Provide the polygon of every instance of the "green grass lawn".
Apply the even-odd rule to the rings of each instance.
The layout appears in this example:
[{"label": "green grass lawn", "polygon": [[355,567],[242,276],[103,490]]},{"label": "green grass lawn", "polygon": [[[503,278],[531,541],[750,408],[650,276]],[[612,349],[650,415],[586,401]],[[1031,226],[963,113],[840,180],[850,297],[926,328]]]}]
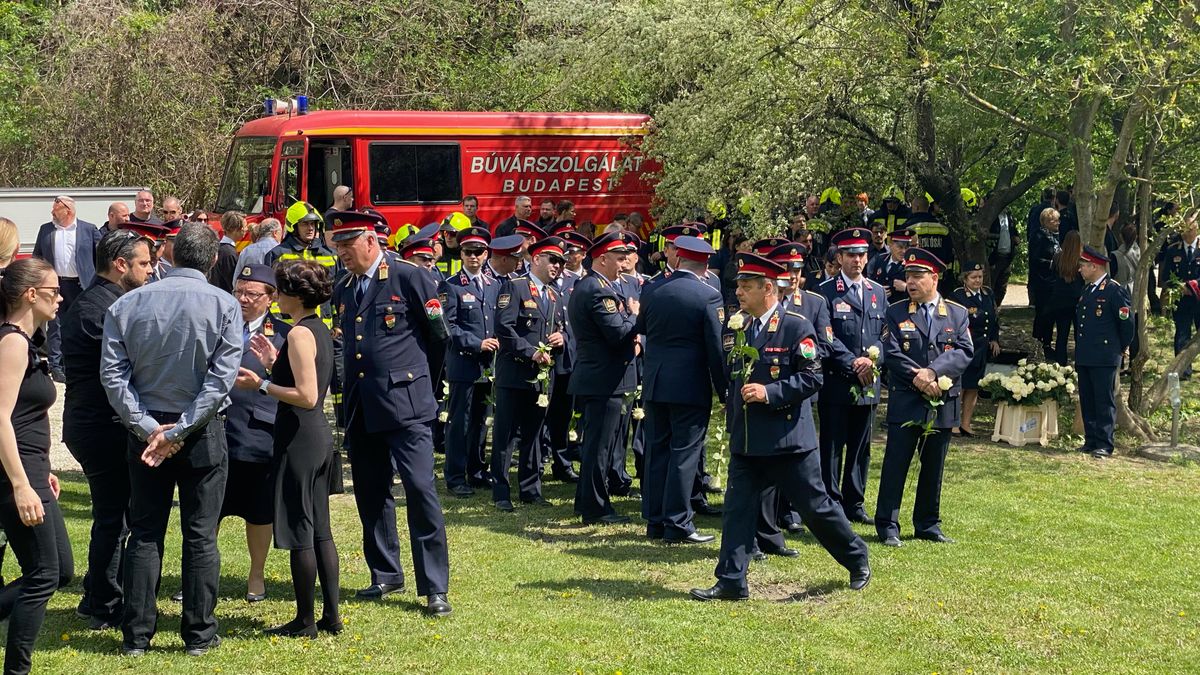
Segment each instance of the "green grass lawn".
[{"label": "green grass lawn", "polygon": [[[977,443],[954,445],[948,462],[943,502],[945,531],[960,543],[939,546],[910,540],[902,549],[886,549],[869,537],[874,580],[864,593],[849,592],[846,573],[808,536],[791,539],[801,556],[751,566],[751,602],[698,604],[687,597],[689,587],[711,585],[717,547],[669,547],[643,539],[639,523],[613,528],[582,527],[571,512],[569,487],[552,482],[548,490],[554,508],[521,507],[515,514],[498,514],[484,495],[463,501],[443,494],[451,551],[453,616],[438,621],[423,617],[413,591],[380,603],[360,603],[349,598],[367,579],[352,496],[337,496],[333,512],[342,561],[345,634],[310,642],[263,638],[259,630],[292,617],[287,555],[273,550],[268,563],[268,601],[252,606],[241,600],[248,565],[240,523],[231,520],[221,534],[223,565],[218,615],[223,646],[199,660],[185,657],[178,634],[179,606],[165,599],[153,652],[138,661],[118,657],[119,632],[89,632],[73,612],[80,594],[79,580],[54,596],[35,658],[36,672],[227,672],[783,672],[1187,671],[1200,667],[1200,540],[1192,527],[1200,507],[1200,468],[1120,458],[1104,462],[1056,449],[1020,449]],[[76,556],[77,573],[82,576],[89,521],[87,488],[80,475],[66,475],[63,504]],[[169,533],[162,596],[179,589],[179,535]],[[874,499],[882,450],[877,448],[868,499]],[[702,531],[718,532],[719,519],[700,518]],[[624,498],[617,509],[636,516],[637,502]],[[11,553],[3,568],[8,579],[17,573]]]}]

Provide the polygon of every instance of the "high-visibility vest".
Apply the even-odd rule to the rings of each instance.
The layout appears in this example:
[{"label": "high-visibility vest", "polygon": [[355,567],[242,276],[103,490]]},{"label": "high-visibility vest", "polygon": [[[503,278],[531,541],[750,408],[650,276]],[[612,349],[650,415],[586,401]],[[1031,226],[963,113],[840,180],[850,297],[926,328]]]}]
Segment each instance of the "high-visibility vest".
[{"label": "high-visibility vest", "polygon": [[[329,272],[331,279],[335,276],[339,260],[337,256],[319,250],[315,251],[311,248],[305,248],[298,251],[290,249],[279,256],[275,262],[299,260],[312,260],[326,268]],[[326,302],[317,308],[317,314],[330,330],[334,329],[335,318],[333,308],[330,302]],[[271,311],[277,315],[282,315],[277,303],[272,302]],[[284,320],[290,325],[293,321],[289,318]]]}]

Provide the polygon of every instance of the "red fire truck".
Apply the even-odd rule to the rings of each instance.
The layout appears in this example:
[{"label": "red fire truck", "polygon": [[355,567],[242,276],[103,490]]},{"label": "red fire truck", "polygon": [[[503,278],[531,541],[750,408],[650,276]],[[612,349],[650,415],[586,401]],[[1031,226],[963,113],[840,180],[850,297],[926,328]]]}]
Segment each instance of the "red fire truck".
[{"label": "red fire truck", "polygon": [[577,220],[606,224],[618,213],[639,212],[649,222],[652,188],[645,176],[652,168],[636,148],[650,121],[645,115],[604,113],[419,112],[415,111],[305,111],[303,105],[267,103],[268,114],[245,124],[233,138],[214,211],[241,210],[255,220],[271,215],[283,221],[285,209],[297,200],[306,200],[322,211],[331,206],[334,187],[345,184],[353,189],[354,208],[373,207],[386,217],[393,231],[408,223],[419,227],[461,210],[464,197],[474,194],[479,200],[479,217],[494,225],[512,214],[515,197],[525,194],[533,199],[534,220],[541,200],[570,200],[576,204]]}]

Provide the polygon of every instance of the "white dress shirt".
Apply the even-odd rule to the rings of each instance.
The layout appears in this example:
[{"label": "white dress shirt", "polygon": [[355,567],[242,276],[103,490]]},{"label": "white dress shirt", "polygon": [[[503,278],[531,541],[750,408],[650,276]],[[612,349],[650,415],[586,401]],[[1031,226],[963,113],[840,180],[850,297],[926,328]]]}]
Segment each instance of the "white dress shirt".
[{"label": "white dress shirt", "polygon": [[75,259],[77,232],[78,225],[76,220],[64,226],[55,223],[53,235],[54,266],[56,274],[60,277],[73,278],[78,278],[79,275]]}]

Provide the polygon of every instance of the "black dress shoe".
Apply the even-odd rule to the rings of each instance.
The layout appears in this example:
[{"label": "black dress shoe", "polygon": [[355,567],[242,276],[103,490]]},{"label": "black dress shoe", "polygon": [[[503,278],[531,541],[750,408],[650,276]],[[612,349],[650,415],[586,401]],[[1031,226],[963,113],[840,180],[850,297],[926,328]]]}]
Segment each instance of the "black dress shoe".
[{"label": "black dress shoe", "polygon": [[664,530],[661,528],[657,528],[652,526],[648,526],[646,532],[647,538],[654,540],[659,540],[664,538]]},{"label": "black dress shoe", "polygon": [[88,630],[100,631],[112,629],[116,629],[120,627],[120,618],[107,618],[96,616],[91,616],[88,620]]},{"label": "black dress shoe", "polygon": [[1077,448],[1076,447],[1075,451],[1085,454],[1090,454],[1093,449],[1085,445]]},{"label": "black dress shoe", "polygon": [[721,488],[712,486],[711,484],[706,482],[702,484],[703,488],[703,492],[707,494],[721,494],[722,492]]},{"label": "black dress shoe", "polygon": [[404,591],[405,587],[403,583],[399,584],[373,584],[356,592],[355,598],[377,600],[391,594]]},{"label": "black dress shoe", "polygon": [[508,512],[510,513],[514,511],[514,506],[511,501],[507,500],[499,500],[494,503],[495,507],[499,510],[503,512]]},{"label": "black dress shoe", "polygon": [[903,544],[900,539],[896,536],[890,536],[882,539],[883,545],[890,547],[901,547]]},{"label": "black dress shoe", "polygon": [[492,481],[489,479],[471,479],[468,484],[472,488],[489,489],[492,485]]},{"label": "black dress shoe", "polygon": [[768,559],[768,555],[760,550],[755,550],[751,555],[752,560],[759,562],[765,561]]},{"label": "black dress shoe", "polygon": [[525,504],[535,506],[553,506],[552,502],[551,502],[542,496],[539,496],[531,500],[521,499],[522,503]]},{"label": "black dress shoe", "polygon": [[268,629],[264,631],[265,635],[292,638],[301,638],[316,639],[318,630],[316,624],[305,625],[294,620],[286,624]]},{"label": "black dress shoe", "polygon": [[441,617],[449,615],[452,611],[451,605],[447,602],[445,594],[438,593],[429,595],[427,599],[427,604],[426,613],[432,616]]},{"label": "black dress shoe", "polygon": [[596,518],[583,518],[583,525],[589,525],[598,524],[607,525],[622,524],[632,522],[628,516],[617,514],[607,514]]},{"label": "black dress shoe", "polygon": [[175,593],[171,596],[171,600],[175,602],[183,602],[183,591],[181,590]]},{"label": "black dress shoe", "polygon": [[121,655],[124,657],[136,658],[145,656],[147,649],[145,648],[129,647],[122,644]]},{"label": "black dress shoe", "polygon": [[332,620],[323,617],[317,621],[316,626],[319,630],[335,635],[340,634],[344,628],[344,624],[340,619]]},{"label": "black dress shoe", "polygon": [[748,599],[748,593],[744,593],[740,591],[727,589],[719,583],[707,589],[692,588],[689,594],[693,599],[706,602],[714,600],[735,601],[743,601]]},{"label": "black dress shoe", "polygon": [[869,525],[874,525],[874,519],[868,515],[865,511],[861,511],[848,518],[851,522]]},{"label": "black dress shoe", "polygon": [[714,541],[716,537],[713,535],[707,535],[693,532],[682,538],[667,537],[663,537],[664,543],[671,544],[705,544]]},{"label": "black dress shoe", "polygon": [[1110,449],[1093,449],[1091,452],[1091,457],[1099,459],[1103,459],[1111,457],[1114,452]]},{"label": "black dress shoe", "polygon": [[219,635],[214,635],[212,639],[207,643],[203,645],[194,646],[186,648],[185,653],[189,656],[198,657],[206,654],[213,649],[217,648],[221,643],[221,639]]},{"label": "black dress shoe", "polygon": [[579,479],[579,475],[572,469],[565,470],[553,471],[553,479],[566,483],[577,483]]},{"label": "black dress shoe", "polygon": [[859,591],[863,589],[869,584],[872,574],[869,566],[866,566],[850,573],[850,586],[851,590]]},{"label": "black dress shoe", "polygon": [[711,506],[707,504],[695,507],[694,511],[696,515],[713,516],[718,516],[723,514],[722,509]]},{"label": "black dress shoe", "polygon": [[784,526],[786,531],[791,534],[802,534],[804,531],[803,524],[794,522],[793,523],[789,523]]},{"label": "black dress shoe", "polygon": [[939,532],[934,534],[918,534],[914,536],[919,539],[936,543],[947,543],[951,544],[956,542],[952,539]]},{"label": "black dress shoe", "polygon": [[264,601],[267,597],[265,591],[263,592],[265,593],[257,594],[247,592],[245,596],[245,601],[248,603],[256,603]]},{"label": "black dress shoe", "polygon": [[449,488],[450,493],[459,498],[466,498],[474,495],[475,493],[474,489],[466,485],[456,485]]},{"label": "black dress shoe", "polygon": [[787,547],[779,547],[781,548],[769,549],[763,549],[762,552],[769,556],[775,556],[791,558],[799,556],[799,552],[795,549]]}]

